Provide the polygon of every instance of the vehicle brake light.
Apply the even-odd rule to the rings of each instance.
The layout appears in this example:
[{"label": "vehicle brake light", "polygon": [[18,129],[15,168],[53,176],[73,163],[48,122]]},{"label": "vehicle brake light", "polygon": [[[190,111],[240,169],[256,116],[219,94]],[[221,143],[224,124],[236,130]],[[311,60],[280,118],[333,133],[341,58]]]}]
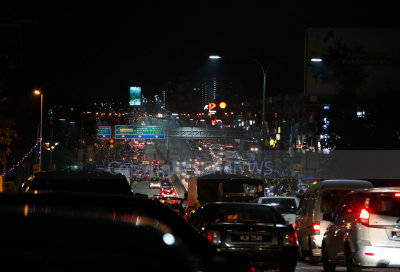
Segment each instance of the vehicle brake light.
[{"label": "vehicle brake light", "polygon": [[209,231],[206,233],[206,237],[209,242],[214,245],[219,245],[220,243],[220,237],[219,232],[213,231]]},{"label": "vehicle brake light", "polygon": [[359,216],[359,220],[362,224],[367,225],[369,225],[369,220],[370,216],[369,212],[365,209],[362,209]]},{"label": "vehicle brake light", "polygon": [[284,233],[283,238],[283,245],[286,246],[295,246],[297,245],[297,241],[296,236],[294,232],[287,232],[289,233]]},{"label": "vehicle brake light", "polygon": [[319,232],[321,228],[319,223],[314,223],[312,227],[314,231],[315,232]]},{"label": "vehicle brake light", "polygon": [[374,253],[366,252],[365,251],[365,255],[370,256],[374,256]]},{"label": "vehicle brake light", "polygon": [[395,197],[400,197],[400,193],[395,193]]}]

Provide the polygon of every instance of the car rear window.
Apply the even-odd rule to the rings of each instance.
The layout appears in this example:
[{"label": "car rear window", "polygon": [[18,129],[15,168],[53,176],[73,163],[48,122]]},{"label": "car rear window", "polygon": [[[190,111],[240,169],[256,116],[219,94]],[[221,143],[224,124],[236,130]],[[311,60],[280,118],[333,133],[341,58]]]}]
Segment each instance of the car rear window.
[{"label": "car rear window", "polygon": [[295,213],[297,208],[296,203],[294,199],[286,198],[265,198],[263,199],[262,200],[262,204],[268,204],[275,207],[280,213]]},{"label": "car rear window", "polygon": [[336,208],[340,200],[344,198],[351,190],[328,190],[323,192],[322,196],[321,205],[321,212],[326,213],[333,213]]},{"label": "car rear window", "polygon": [[394,192],[390,192],[392,193],[375,193],[369,198],[367,197],[365,201],[366,206],[369,207],[369,211],[374,214],[386,216],[400,217],[400,197],[396,197]]},{"label": "car rear window", "polygon": [[204,219],[205,223],[259,223],[282,224],[286,224],[281,215],[269,207],[264,206],[260,205],[218,205],[209,207],[205,213]]}]

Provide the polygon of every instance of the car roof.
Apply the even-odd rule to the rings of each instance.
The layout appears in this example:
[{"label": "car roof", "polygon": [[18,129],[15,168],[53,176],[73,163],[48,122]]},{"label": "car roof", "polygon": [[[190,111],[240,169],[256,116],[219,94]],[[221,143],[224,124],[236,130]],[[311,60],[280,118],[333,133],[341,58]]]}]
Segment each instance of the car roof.
[{"label": "car roof", "polygon": [[400,187],[377,187],[373,188],[368,188],[353,190],[352,193],[379,193],[392,192],[394,193],[399,192],[400,194]]},{"label": "car roof", "polygon": [[297,197],[291,196],[265,196],[263,197],[259,197],[259,199],[274,199],[278,198],[283,199],[297,199]]},{"label": "car roof", "polygon": [[74,215],[97,216],[101,214],[111,215],[119,212],[121,215],[134,213],[140,215],[140,214],[154,218],[166,224],[171,227],[173,232],[179,233],[189,239],[195,239],[194,247],[198,247],[208,251],[210,248],[207,241],[199,238],[194,234],[194,230],[180,217],[161,204],[153,201],[151,199],[137,198],[132,196],[100,194],[68,193],[49,193],[45,192],[31,193],[4,193],[0,194],[0,214],[9,211],[19,213],[23,215],[27,206],[34,207],[33,212],[43,211],[45,215],[53,213],[58,214],[64,210],[68,216],[72,210]]},{"label": "car roof", "polygon": [[373,186],[371,182],[364,180],[341,179],[333,179],[331,180],[323,180],[312,186],[307,189],[307,192],[314,191],[321,189],[327,189],[327,188],[335,190],[335,189],[358,188],[372,188]]},{"label": "car roof", "polygon": [[265,206],[270,207],[264,204],[259,203],[241,202],[232,202],[228,201],[226,202],[214,202],[206,203],[202,206],[235,206],[233,205],[242,206]]}]

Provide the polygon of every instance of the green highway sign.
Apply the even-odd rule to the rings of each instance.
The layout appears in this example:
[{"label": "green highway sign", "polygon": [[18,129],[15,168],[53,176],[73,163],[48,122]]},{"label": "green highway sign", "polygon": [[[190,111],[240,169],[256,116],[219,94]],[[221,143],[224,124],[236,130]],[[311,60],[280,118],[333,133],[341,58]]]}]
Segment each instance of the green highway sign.
[{"label": "green highway sign", "polygon": [[142,126],[122,125],[119,125],[115,126],[115,138],[120,139],[133,139],[131,138],[138,139],[164,139],[164,127],[160,126]]}]

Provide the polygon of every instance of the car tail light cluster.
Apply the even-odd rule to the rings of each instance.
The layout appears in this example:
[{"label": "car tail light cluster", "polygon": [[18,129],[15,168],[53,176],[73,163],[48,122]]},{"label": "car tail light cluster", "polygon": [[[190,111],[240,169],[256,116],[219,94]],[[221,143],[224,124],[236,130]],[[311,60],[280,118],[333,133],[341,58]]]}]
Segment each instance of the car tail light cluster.
[{"label": "car tail light cluster", "polygon": [[368,211],[366,210],[368,209],[363,208],[360,213],[359,216],[359,222],[363,224],[363,225],[367,225],[367,226],[369,225],[369,221],[370,215]]},{"label": "car tail light cluster", "polygon": [[220,240],[220,236],[219,232],[215,231],[209,231],[207,232],[206,233],[206,237],[209,242],[214,245],[218,245],[222,242]]},{"label": "car tail light cluster", "polygon": [[294,232],[287,232],[289,233],[284,233],[283,236],[283,245],[286,246],[297,246],[297,241],[296,236]]},{"label": "car tail light cluster", "polygon": [[315,222],[312,226],[313,231],[317,234],[319,234],[319,233],[321,229],[321,227],[319,223],[317,222]]}]

